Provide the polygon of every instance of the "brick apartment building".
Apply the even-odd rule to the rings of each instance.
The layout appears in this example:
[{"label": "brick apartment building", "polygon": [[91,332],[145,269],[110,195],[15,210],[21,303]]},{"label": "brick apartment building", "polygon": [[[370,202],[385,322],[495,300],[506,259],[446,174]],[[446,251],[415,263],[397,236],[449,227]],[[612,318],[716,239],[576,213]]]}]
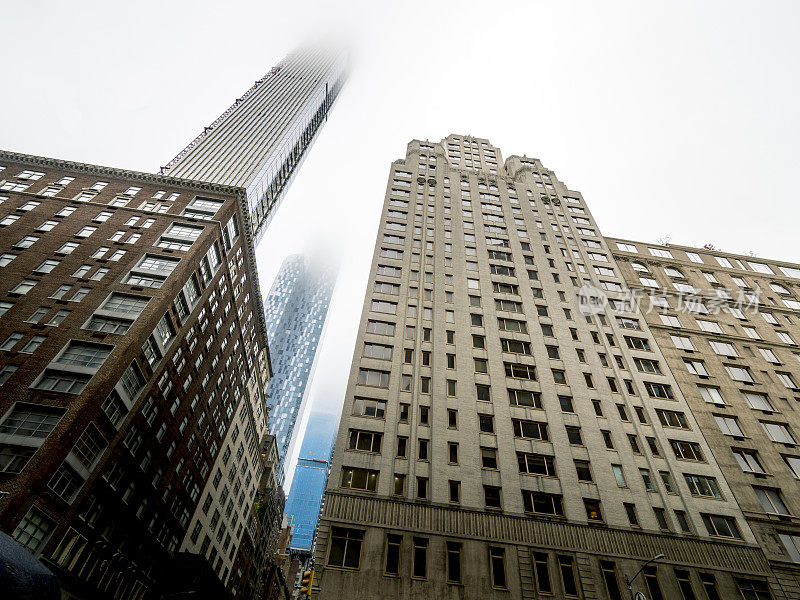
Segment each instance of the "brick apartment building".
[{"label": "brick apartment building", "polygon": [[0,526],[57,573],[69,597],[155,598],[171,576],[172,558],[183,552],[201,553],[209,570],[235,594],[239,578],[230,576],[242,538],[256,537],[253,504],[265,465],[260,446],[265,431],[264,394],[270,366],[245,195],[243,189],[0,151],[0,475]]}]

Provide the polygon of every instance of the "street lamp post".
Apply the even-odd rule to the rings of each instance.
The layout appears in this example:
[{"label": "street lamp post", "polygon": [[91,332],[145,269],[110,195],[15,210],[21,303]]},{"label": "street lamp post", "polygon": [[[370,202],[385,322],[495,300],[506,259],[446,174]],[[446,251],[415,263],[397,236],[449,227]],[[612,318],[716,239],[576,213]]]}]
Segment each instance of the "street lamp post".
[{"label": "street lamp post", "polygon": [[642,572],[645,567],[652,562],[659,560],[665,557],[664,553],[660,553],[655,556],[644,563],[632,578],[628,577],[626,573],[625,577],[625,581],[629,594],[630,600],[635,600],[634,595],[632,589],[632,584],[636,579]]}]

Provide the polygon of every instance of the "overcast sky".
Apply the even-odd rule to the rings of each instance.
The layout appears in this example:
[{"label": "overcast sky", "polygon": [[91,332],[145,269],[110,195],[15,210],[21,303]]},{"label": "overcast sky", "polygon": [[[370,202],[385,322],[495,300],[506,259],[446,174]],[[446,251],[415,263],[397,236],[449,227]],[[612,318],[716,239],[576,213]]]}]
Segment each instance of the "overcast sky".
[{"label": "overcast sky", "polygon": [[798,92],[800,2],[783,2],[641,2],[332,2],[301,0],[270,2],[140,0],[136,2],[5,0],[0,50],[4,58],[0,94],[0,147],[7,150],[155,172],[294,47],[323,38],[345,41],[354,48],[353,74],[258,250],[261,286],[266,293],[285,254],[310,249],[335,249],[344,259],[310,398],[316,407],[340,412],[390,163],[404,156],[407,142],[414,138],[439,140],[451,132],[486,137],[503,153],[538,157],[567,185],[582,192],[604,234],[648,241],[670,234],[674,243],[697,245],[711,243],[724,250],[800,262],[797,244],[798,194],[794,185],[800,124]]}]

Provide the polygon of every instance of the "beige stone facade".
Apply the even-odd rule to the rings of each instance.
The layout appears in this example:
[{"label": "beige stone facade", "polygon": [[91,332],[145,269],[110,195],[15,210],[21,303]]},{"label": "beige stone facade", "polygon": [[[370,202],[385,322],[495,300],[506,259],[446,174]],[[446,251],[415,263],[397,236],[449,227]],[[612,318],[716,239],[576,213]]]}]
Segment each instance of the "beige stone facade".
[{"label": "beige stone facade", "polygon": [[[666,557],[648,567],[633,586],[653,598],[735,598],[798,597],[784,578],[775,574],[758,542],[758,528],[743,514],[683,390],[644,315],[624,311],[631,296],[622,273],[580,193],[569,189],[536,159],[514,156],[503,161],[499,150],[483,139],[453,135],[438,143],[411,141],[405,158],[392,164],[317,542],[316,564],[320,598],[627,598],[623,580],[659,552]],[[612,299],[603,311],[594,310],[592,288]],[[715,493],[696,494],[698,485]]]},{"label": "beige stone facade", "polygon": [[800,266],[782,262],[703,249],[608,239],[609,244],[628,286],[640,297],[640,307],[705,436],[722,471],[756,538],[775,570],[791,572],[796,579],[800,562],[800,449],[800,418],[797,411],[800,400],[800,300]]}]

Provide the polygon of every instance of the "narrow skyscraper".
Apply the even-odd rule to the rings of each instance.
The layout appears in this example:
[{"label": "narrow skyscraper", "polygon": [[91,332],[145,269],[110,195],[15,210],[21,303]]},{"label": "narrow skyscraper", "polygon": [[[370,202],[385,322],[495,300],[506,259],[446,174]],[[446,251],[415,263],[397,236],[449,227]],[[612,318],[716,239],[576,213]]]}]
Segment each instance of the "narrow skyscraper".
[{"label": "narrow skyscraper", "polygon": [[318,48],[308,48],[293,52],[265,75],[162,169],[162,174],[246,188],[248,208],[254,241],[258,242],[297,169],[311,146],[338,95],[347,75],[347,58],[344,52]]},{"label": "narrow skyscraper", "polygon": [[[688,397],[660,347],[647,319],[632,304],[622,273],[580,193],[562,183],[537,159],[514,156],[502,161],[500,151],[484,139],[453,135],[438,143],[411,141],[406,156],[392,165],[317,538],[315,579],[322,599],[489,598],[627,599],[626,578],[640,572],[631,589],[651,599],[798,598],[792,569],[772,567],[723,472],[734,460],[713,451],[700,426],[712,427],[710,417],[696,418]],[[769,484],[748,497],[748,511],[771,498],[776,507],[761,518],[790,521]],[[793,558],[789,526],[771,541],[770,554],[788,565]],[[765,432],[775,442],[793,444],[784,421],[770,416]],[[608,306],[591,300],[607,296]],[[780,464],[772,452],[769,465]]]},{"label": "narrow skyscraper", "polygon": [[296,422],[302,413],[307,389],[316,365],[317,350],[323,335],[328,310],[336,279],[337,269],[314,261],[310,262],[302,255],[291,255],[285,259],[265,301],[267,332],[274,373],[267,390],[267,405],[269,409],[270,432],[276,436],[281,466],[278,480],[283,482],[285,461],[294,434]]},{"label": "narrow skyscraper", "polygon": [[331,456],[338,423],[338,415],[316,412],[311,414],[304,434],[285,510],[285,516],[294,526],[291,549],[303,552],[311,552],[325,485],[327,479]]}]

